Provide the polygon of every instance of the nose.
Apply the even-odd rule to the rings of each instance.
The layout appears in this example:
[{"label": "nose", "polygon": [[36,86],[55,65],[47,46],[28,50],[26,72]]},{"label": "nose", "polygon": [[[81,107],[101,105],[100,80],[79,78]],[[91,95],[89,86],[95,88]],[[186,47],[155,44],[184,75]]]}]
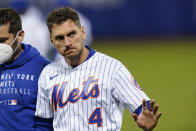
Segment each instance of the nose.
[{"label": "nose", "polygon": [[67,38],[65,38],[65,46],[68,47],[71,45],[71,41]]}]

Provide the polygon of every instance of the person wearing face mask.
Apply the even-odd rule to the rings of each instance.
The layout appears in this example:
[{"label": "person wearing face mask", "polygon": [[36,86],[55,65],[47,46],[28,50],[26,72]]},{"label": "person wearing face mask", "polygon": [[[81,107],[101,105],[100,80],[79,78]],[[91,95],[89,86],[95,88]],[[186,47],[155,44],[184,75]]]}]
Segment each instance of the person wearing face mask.
[{"label": "person wearing face mask", "polygon": [[[35,130],[35,125],[36,121],[35,114],[37,96],[38,86],[38,79],[40,74],[42,70],[46,65],[50,63],[50,61],[42,56],[40,54],[35,48],[30,45],[22,43],[24,36],[24,32],[22,28],[22,24],[21,19],[17,12],[10,8],[0,8],[0,131],[6,131],[4,130],[13,131],[30,131]],[[49,125],[47,119],[44,123],[40,123],[47,126],[46,130],[53,130],[51,125]]]}]

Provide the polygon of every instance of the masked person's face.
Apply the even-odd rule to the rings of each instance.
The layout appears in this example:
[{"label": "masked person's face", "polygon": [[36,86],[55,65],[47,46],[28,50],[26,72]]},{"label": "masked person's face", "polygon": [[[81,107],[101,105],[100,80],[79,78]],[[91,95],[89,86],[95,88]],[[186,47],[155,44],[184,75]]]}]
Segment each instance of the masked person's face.
[{"label": "masked person's face", "polygon": [[16,56],[15,52],[17,51],[19,44],[17,38],[18,38],[18,34],[22,31],[19,31],[15,37],[14,36],[12,33],[9,33],[9,24],[1,26],[0,27],[0,64],[3,64],[7,62],[12,59],[15,54]]}]

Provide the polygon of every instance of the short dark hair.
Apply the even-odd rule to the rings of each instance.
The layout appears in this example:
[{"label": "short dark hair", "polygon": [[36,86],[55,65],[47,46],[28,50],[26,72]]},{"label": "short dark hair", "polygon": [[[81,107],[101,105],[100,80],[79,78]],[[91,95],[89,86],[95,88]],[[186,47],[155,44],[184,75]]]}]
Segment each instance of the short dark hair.
[{"label": "short dark hair", "polygon": [[22,30],[22,24],[21,19],[18,13],[11,8],[0,8],[0,26],[9,24],[9,31],[7,32],[15,34],[13,35],[15,36],[18,32],[18,31]]},{"label": "short dark hair", "polygon": [[50,12],[47,18],[47,25],[50,32],[51,34],[51,29],[54,23],[55,24],[60,24],[67,21],[68,20],[72,20],[77,26],[81,27],[81,26],[78,14],[73,8],[67,7],[63,7],[61,8],[55,9]]}]

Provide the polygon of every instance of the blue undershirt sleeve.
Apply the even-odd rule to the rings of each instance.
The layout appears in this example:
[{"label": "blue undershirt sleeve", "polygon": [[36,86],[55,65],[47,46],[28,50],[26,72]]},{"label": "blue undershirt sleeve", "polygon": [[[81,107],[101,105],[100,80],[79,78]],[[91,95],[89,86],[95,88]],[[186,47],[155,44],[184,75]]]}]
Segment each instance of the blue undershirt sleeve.
[{"label": "blue undershirt sleeve", "polygon": [[36,115],[35,120],[35,131],[54,131],[53,128],[53,118],[45,118],[37,117]]},{"label": "blue undershirt sleeve", "polygon": [[[139,116],[142,111],[142,105],[141,105],[133,112],[135,113]],[[149,109],[150,103],[150,101],[147,101],[147,109]]]}]

